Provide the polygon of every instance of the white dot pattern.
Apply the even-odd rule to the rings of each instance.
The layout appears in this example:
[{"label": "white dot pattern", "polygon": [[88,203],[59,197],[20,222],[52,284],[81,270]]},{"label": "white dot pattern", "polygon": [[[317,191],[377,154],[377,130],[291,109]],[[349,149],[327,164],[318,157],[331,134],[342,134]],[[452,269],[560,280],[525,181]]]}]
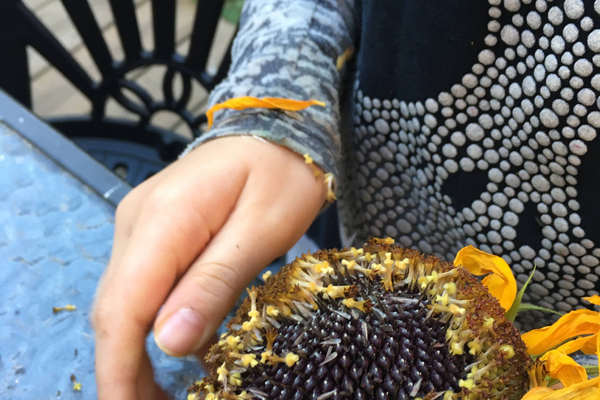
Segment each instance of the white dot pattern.
[{"label": "white dot pattern", "polygon": [[[578,191],[578,170],[600,126],[600,53],[600,26],[597,13],[591,18],[584,16],[586,6],[600,13],[599,1],[566,0],[561,2],[506,0],[502,2],[490,0],[488,32],[484,39],[486,48],[479,53],[471,71],[467,71],[460,81],[436,97],[409,103],[398,99],[373,99],[362,93],[358,80],[355,89],[356,104],[352,142],[357,165],[346,170],[347,192],[342,194],[340,209],[350,235],[356,233],[357,243],[370,236],[390,235],[403,245],[435,253],[451,261],[459,249],[470,244],[503,257],[513,268],[518,281],[522,284],[536,265],[538,270],[525,300],[565,311],[582,306],[581,297],[599,294],[600,246],[589,238],[580,226]],[[539,243],[525,243],[518,231],[526,208],[535,215],[540,235]],[[451,189],[469,185],[470,173],[482,180],[481,192],[467,204],[459,205],[460,189]],[[533,314],[539,323],[547,323],[549,316]]]}]

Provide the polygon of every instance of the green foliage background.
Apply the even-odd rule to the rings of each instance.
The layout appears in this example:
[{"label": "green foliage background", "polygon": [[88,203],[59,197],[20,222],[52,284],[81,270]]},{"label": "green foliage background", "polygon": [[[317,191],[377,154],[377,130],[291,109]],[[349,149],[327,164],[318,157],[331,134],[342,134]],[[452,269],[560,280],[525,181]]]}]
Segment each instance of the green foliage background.
[{"label": "green foliage background", "polygon": [[222,17],[233,24],[237,24],[240,14],[244,0],[226,0],[225,4],[222,11]]}]

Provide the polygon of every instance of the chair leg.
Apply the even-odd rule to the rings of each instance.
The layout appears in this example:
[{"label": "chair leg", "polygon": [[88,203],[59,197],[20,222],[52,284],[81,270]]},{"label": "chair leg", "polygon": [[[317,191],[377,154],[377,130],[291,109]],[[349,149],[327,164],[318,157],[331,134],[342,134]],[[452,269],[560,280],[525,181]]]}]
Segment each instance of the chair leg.
[{"label": "chair leg", "polygon": [[14,32],[18,29],[15,25],[20,18],[18,15],[19,11],[17,6],[20,0],[2,0],[0,3],[0,37],[5,39],[0,40],[0,56],[1,54],[4,62],[0,62],[0,88],[9,94],[27,108],[32,108],[31,96],[30,82],[26,44],[15,38]]}]

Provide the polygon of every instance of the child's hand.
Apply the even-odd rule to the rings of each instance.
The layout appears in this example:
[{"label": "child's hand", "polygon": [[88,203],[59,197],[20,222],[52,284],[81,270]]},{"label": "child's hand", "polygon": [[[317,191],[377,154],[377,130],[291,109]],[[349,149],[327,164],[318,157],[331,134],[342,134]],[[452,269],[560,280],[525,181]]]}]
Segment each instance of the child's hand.
[{"label": "child's hand", "polygon": [[96,333],[96,372],[100,399],[127,400],[139,398],[156,399],[163,396],[154,381],[150,364],[145,349],[145,339],[152,326],[157,343],[167,353],[179,356],[194,353],[210,339],[244,288],[265,266],[288,250],[305,232],[323,204],[326,192],[322,179],[316,179],[302,157],[275,145],[250,138],[232,137],[218,139],[205,144],[134,189],[117,208],[113,255],[99,287],[92,320]]}]

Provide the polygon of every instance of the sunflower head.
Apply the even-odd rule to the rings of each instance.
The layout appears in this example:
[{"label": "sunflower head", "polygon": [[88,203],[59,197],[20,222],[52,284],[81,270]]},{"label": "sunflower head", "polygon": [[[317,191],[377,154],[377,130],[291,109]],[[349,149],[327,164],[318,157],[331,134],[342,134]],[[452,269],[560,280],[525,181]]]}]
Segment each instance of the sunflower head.
[{"label": "sunflower head", "polygon": [[414,250],[399,247],[390,239],[372,239],[362,248],[322,251],[302,256],[268,279],[264,286],[252,289],[218,344],[214,345],[207,356],[211,368],[208,376],[191,387],[190,399],[376,399],[467,400],[490,399],[520,399],[529,387],[530,358],[518,332],[506,317],[500,304],[475,277],[466,270]]}]

